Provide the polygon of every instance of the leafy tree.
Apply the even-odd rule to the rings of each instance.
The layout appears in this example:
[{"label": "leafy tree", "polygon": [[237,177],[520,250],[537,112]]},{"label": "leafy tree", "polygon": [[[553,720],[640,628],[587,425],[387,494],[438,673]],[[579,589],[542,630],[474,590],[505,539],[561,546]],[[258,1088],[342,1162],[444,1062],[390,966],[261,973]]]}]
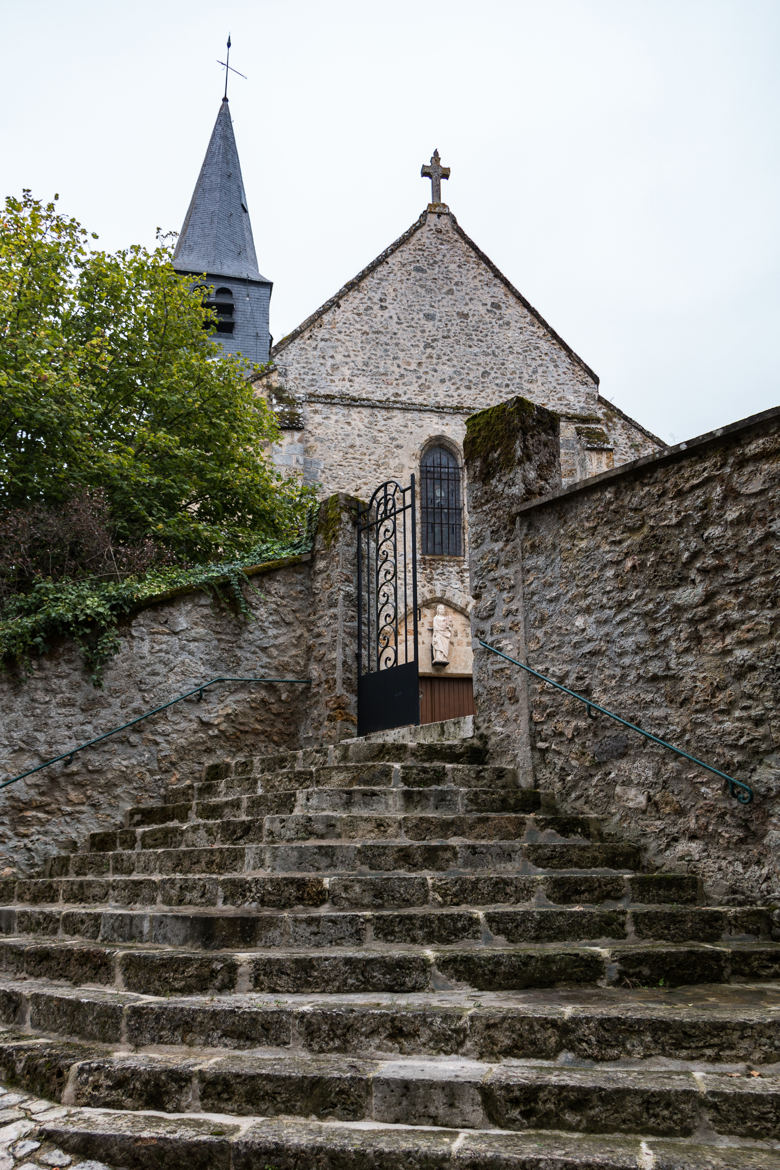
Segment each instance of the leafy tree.
[{"label": "leafy tree", "polygon": [[251,390],[249,364],[227,354],[211,337],[212,313],[204,306],[203,293],[173,271],[169,249],[161,244],[153,252],[137,246],[112,254],[91,249],[89,234],[78,222],[25,192],[21,199],[7,198],[0,226],[0,514],[18,516],[18,509],[58,506],[97,490],[105,502],[113,539],[125,548],[151,541],[178,557],[193,560],[242,555],[262,537],[281,537],[299,527],[309,498],[298,482],[276,474],[267,456],[267,446],[279,434],[271,410]]}]

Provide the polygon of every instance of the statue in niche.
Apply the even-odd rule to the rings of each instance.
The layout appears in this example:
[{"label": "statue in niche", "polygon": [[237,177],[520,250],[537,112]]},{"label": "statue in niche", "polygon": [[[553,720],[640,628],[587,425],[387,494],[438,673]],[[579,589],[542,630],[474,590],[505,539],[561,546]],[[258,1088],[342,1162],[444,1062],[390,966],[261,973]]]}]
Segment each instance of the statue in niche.
[{"label": "statue in niche", "polygon": [[449,665],[449,650],[450,642],[453,632],[452,620],[447,616],[445,606],[439,603],[432,624],[432,636],[431,649],[433,665],[443,667]]}]

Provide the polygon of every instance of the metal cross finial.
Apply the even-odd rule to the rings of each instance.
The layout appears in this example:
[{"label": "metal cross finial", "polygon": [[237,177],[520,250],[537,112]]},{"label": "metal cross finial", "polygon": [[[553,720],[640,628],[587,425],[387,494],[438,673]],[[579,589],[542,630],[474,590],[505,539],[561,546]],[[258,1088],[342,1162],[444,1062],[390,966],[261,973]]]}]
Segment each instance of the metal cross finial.
[{"label": "metal cross finial", "polygon": [[441,167],[438,149],[435,149],[430,161],[430,165],[423,165],[421,169],[421,177],[426,178],[430,178],[432,183],[432,195],[431,202],[434,204],[441,204],[441,180],[450,178],[450,167]]},{"label": "metal cross finial", "polygon": [[229,34],[227,42],[227,53],[225,62],[219,61],[218,62],[225,70],[225,88],[223,100],[227,100],[228,78],[229,72],[233,72],[245,79],[247,79],[245,75],[236,70],[229,65],[229,57],[231,45],[231,39]]}]

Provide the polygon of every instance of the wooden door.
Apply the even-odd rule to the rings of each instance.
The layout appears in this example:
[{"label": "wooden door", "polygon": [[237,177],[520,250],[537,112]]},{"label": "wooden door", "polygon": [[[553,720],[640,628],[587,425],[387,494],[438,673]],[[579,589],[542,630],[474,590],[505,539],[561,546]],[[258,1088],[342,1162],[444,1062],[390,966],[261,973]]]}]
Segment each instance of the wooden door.
[{"label": "wooden door", "polygon": [[475,713],[473,691],[473,681],[471,677],[456,678],[432,676],[421,676],[419,680],[420,686],[420,720],[422,724],[445,720]]}]

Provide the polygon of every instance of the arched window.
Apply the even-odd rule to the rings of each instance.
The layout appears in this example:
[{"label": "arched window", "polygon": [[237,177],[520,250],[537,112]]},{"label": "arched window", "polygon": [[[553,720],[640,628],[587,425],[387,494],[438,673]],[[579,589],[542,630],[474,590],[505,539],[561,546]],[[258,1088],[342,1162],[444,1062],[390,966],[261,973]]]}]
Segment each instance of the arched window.
[{"label": "arched window", "polygon": [[217,318],[216,333],[221,334],[232,334],[234,329],[234,308],[233,295],[230,289],[225,287],[216,288],[214,297],[207,302],[209,307],[215,310]]},{"label": "arched window", "polygon": [[461,472],[456,456],[443,445],[430,446],[424,453],[421,460],[421,534],[422,554],[427,555],[463,556]]}]

